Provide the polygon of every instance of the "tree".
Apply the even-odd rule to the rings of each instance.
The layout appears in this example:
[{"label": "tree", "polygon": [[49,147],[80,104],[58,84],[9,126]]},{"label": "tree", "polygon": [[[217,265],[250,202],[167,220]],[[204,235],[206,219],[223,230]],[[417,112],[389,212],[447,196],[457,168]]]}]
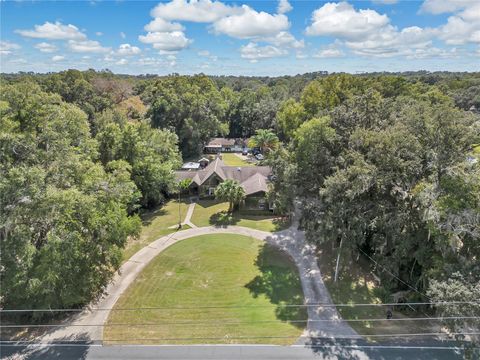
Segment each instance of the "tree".
[{"label": "tree", "polygon": [[297,183],[307,191],[307,189],[313,193],[318,193],[319,187],[322,186],[322,179],[326,177],[332,173],[335,163],[335,158],[337,154],[338,144],[338,138],[335,130],[331,126],[331,119],[327,116],[319,119],[315,118],[309,121],[305,122],[295,131],[292,143],[293,148],[295,149],[294,153],[297,172],[297,178],[302,180]]},{"label": "tree", "polygon": [[295,131],[301,124],[307,120],[307,115],[304,109],[302,104],[297,102],[293,99],[289,99],[282,104],[277,114],[277,121],[278,127],[284,139],[289,140],[292,138]]},{"label": "tree", "polygon": [[153,127],[172,131],[178,136],[180,148],[183,155],[188,156],[196,155],[200,153],[204,145],[212,137],[225,134],[228,130],[228,124],[223,122],[226,106],[220,93],[213,82],[207,77],[202,75],[192,77],[176,76],[154,81],[146,87],[141,96],[143,101],[150,105],[147,115]]},{"label": "tree", "polygon": [[132,179],[142,194],[141,205],[145,207],[152,207],[162,204],[167,196],[175,190],[175,182],[173,170],[179,166],[180,160],[177,144],[178,137],[168,130],[153,129],[146,123],[127,123],[114,118],[105,120],[105,114],[98,118],[104,120],[96,137],[99,143],[100,159],[105,166],[112,160],[126,160],[131,166]]},{"label": "tree", "polygon": [[[385,271],[379,273],[383,287],[388,291],[410,290],[406,282],[425,292],[433,280],[439,281],[458,270],[466,279],[471,279],[468,275],[479,271],[474,259],[478,259],[478,211],[478,171],[476,165],[463,166],[479,133],[478,120],[473,113],[456,110],[452,101],[437,87],[424,84],[405,85],[397,92],[389,79],[368,78],[363,85],[355,86],[356,80],[349,85],[350,91],[335,88],[337,93],[331,98],[322,85],[334,86],[335,82],[321,80],[304,91],[301,102],[308,113],[324,113],[330,116],[303,122],[296,130],[288,148],[290,165],[282,165],[282,169],[293,169],[286,186],[274,187],[287,198],[294,187],[297,196],[305,196],[303,223],[309,240],[321,244],[332,243],[338,247],[336,279],[341,267],[343,257],[367,254]],[[356,92],[368,85],[361,95]],[[419,294],[411,293],[412,301]]]},{"label": "tree", "polygon": [[229,202],[229,207],[228,212],[231,213],[236,205],[240,204],[240,203],[245,197],[245,192],[238,182],[234,180],[228,179],[218,185],[215,190],[215,197],[220,200]]},{"label": "tree", "polygon": [[271,151],[277,148],[279,144],[279,140],[277,136],[270,130],[262,129],[258,129],[260,130],[256,130],[256,135],[252,136],[250,139],[249,147],[257,147],[261,149],[262,153],[267,154]]},{"label": "tree", "polygon": [[91,137],[86,114],[74,105],[63,102],[58,95],[42,92],[38,85],[28,82],[3,87],[0,100],[2,114],[0,121],[0,204],[0,248],[2,256],[0,271],[1,294],[0,299],[2,308],[71,308],[83,305],[100,295],[121,263],[122,255],[121,250],[130,236],[137,237],[140,227],[140,218],[136,215],[131,215],[139,198],[137,187],[131,180],[132,167],[124,161],[112,161],[105,167],[97,161],[96,140]]}]

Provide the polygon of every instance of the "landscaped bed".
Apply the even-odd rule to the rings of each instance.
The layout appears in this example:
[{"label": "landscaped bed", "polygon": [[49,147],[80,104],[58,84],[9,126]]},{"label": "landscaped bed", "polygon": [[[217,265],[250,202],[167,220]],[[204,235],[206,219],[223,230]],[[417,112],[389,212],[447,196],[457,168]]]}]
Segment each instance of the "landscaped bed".
[{"label": "landscaped bed", "polygon": [[278,231],[288,227],[289,224],[282,218],[265,211],[265,214],[250,214],[242,213],[237,211],[232,214],[227,214],[228,206],[228,202],[220,202],[216,200],[202,199],[197,202],[191,221],[195,225],[200,227],[205,226],[217,226],[234,225],[243,226],[259,230],[270,232]]},{"label": "landscaped bed", "polygon": [[[104,330],[104,340],[107,344],[118,343],[153,344],[234,343],[292,344],[300,336],[305,325],[306,313],[304,307],[286,307],[281,305],[303,303],[303,295],[296,267],[285,254],[255,239],[238,235],[216,234],[196,237],[178,242],[157,256],[143,271],[117,302]],[[152,308],[139,311],[134,308]],[[126,326],[115,326],[115,324],[126,324]]]}]

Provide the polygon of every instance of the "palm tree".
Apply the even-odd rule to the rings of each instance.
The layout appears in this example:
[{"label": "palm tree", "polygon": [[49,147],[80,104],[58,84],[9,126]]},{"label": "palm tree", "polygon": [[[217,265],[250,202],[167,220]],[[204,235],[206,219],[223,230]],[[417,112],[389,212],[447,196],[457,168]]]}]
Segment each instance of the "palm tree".
[{"label": "palm tree", "polygon": [[267,154],[268,152],[277,148],[279,143],[279,140],[275,133],[274,134],[271,130],[263,129],[256,130],[256,135],[252,136],[249,143],[249,147],[256,147],[260,148],[263,154]]},{"label": "palm tree", "polygon": [[241,187],[239,183],[234,180],[228,179],[218,185],[215,190],[215,197],[220,200],[229,202],[229,207],[228,212],[231,213],[235,205],[239,204],[245,197],[245,190]]}]

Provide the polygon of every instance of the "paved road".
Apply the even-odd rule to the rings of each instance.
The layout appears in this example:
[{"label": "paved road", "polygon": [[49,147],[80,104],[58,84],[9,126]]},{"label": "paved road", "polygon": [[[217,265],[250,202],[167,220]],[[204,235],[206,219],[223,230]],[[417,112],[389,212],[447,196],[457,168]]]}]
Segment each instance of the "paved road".
[{"label": "paved road", "polygon": [[[33,346],[28,347],[4,345],[0,348],[2,359],[11,360],[36,359],[40,360],[47,359],[89,359],[103,360],[112,359],[124,360],[139,359],[169,359],[173,360],[188,359],[213,359],[245,360],[262,359],[274,360],[347,359],[356,360],[375,359],[442,360],[464,359],[464,352],[459,348],[453,348],[451,344],[439,343],[432,343],[425,346],[412,347],[392,346],[386,345],[365,347],[361,345],[334,343],[311,348],[300,346],[285,347],[277,346],[127,346],[63,345]],[[477,348],[477,352],[473,358],[480,354]]]}]

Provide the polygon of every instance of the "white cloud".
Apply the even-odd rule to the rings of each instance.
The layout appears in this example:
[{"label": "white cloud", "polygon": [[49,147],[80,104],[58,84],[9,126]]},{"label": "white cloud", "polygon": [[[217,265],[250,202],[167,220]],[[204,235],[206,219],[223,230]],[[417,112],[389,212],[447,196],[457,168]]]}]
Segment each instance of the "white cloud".
[{"label": "white cloud", "polygon": [[42,52],[47,53],[52,53],[58,50],[57,46],[56,46],[53,44],[45,42],[42,42],[35,45],[33,46],[37,49]]},{"label": "white cloud", "polygon": [[287,16],[280,14],[275,14],[273,15],[262,11],[258,12],[246,5],[242,6],[243,11],[241,14],[233,15],[225,17],[217,21],[213,25],[213,27],[216,32],[228,35],[235,38],[244,39],[260,37],[271,36],[288,29],[290,25]]},{"label": "white cloud", "polygon": [[421,12],[430,13],[436,15],[444,13],[450,13],[455,12],[469,6],[473,5],[477,1],[473,0],[425,0],[420,8]]},{"label": "white cloud", "polygon": [[[437,29],[439,38],[443,40],[450,45],[459,45],[469,43],[480,43],[480,2],[469,2],[468,5],[461,6],[456,3],[457,7],[456,9],[462,9],[457,13],[449,17],[446,24],[442,25]],[[441,10],[437,8],[433,8],[437,11]]]},{"label": "white cloud", "polygon": [[15,30],[15,32],[25,37],[35,38],[39,38],[55,40],[82,40],[86,39],[86,35],[79,30],[76,26],[70,24],[64,25],[59,22],[52,23],[46,22],[42,25],[35,25],[33,30]]},{"label": "white cloud", "polygon": [[363,39],[378,31],[388,25],[390,19],[385,15],[381,15],[375,11],[369,9],[356,11],[350,3],[343,2],[339,3],[327,3],[320,8],[314,11],[312,15],[312,24],[306,28],[306,34],[314,36],[316,35],[331,36],[349,39],[350,40],[358,40]]},{"label": "white cloud", "polygon": [[69,49],[75,52],[84,53],[98,53],[107,52],[111,50],[110,48],[106,48],[102,46],[101,45],[98,41],[88,40],[82,41],[70,40],[69,39],[68,44]]},{"label": "white cloud", "polygon": [[126,34],[124,32],[120,32],[120,36],[123,40],[124,39],[126,38]]},{"label": "white cloud", "polygon": [[416,59],[437,58],[457,58],[461,55],[457,48],[453,48],[449,50],[432,47],[426,48],[409,50],[405,53],[406,59]]},{"label": "white cloud", "polygon": [[96,34],[95,32],[96,36],[101,36],[104,34],[101,32],[96,32]]},{"label": "white cloud", "polygon": [[[186,37],[183,25],[176,21],[186,21],[211,24],[211,29],[217,34],[222,34],[239,39],[248,39],[256,43],[263,42],[278,48],[303,48],[305,45],[303,40],[298,40],[287,31],[290,26],[288,19],[284,14],[292,8],[287,0],[281,0],[278,4],[278,14],[272,14],[262,11],[257,11],[246,5],[240,6],[224,4],[220,1],[204,0],[173,0],[166,3],[159,3],[151,12],[151,16],[155,18],[144,27],[148,33],[139,37],[140,41],[150,44],[155,48],[164,51],[178,51],[188,46],[193,41]],[[217,57],[212,55],[211,60],[216,61]]]},{"label": "white cloud", "polygon": [[213,62],[216,62],[218,60],[218,56],[212,54],[207,50],[200,50],[202,51],[198,51],[197,54],[198,56],[205,57],[209,59]]},{"label": "white cloud", "polygon": [[125,56],[137,55],[138,54],[141,52],[140,48],[131,45],[127,43],[125,44],[121,44],[118,49],[117,52],[117,54]]},{"label": "white cloud", "polygon": [[332,47],[329,47],[319,51],[318,53],[314,55],[314,57],[319,58],[337,58],[342,57],[346,54],[340,49]]},{"label": "white cloud", "polygon": [[65,59],[65,57],[64,56],[56,55],[52,57],[51,60],[55,62],[61,61]]},{"label": "white cloud", "polygon": [[183,0],[173,0],[167,3],[159,3],[151,12],[151,16],[155,18],[160,18],[168,20],[189,21],[203,23],[211,23],[229,15],[241,13],[242,9],[235,6],[228,6],[219,1],[203,0],[193,0],[189,1]]},{"label": "white cloud", "polygon": [[0,54],[3,55],[7,55],[11,54],[14,50],[17,50],[21,48],[18,44],[7,41],[0,41]]},{"label": "white cloud", "polygon": [[293,8],[289,2],[287,1],[289,0],[280,0],[277,8],[277,12],[280,14],[284,14],[292,10]]},{"label": "white cloud", "polygon": [[183,31],[184,27],[179,23],[175,22],[170,22],[158,17],[157,17],[149,23],[144,27],[145,30],[151,32],[164,32],[179,31]]},{"label": "white cloud", "polygon": [[370,56],[387,57],[401,55],[409,49],[420,48],[425,48],[431,46],[433,33],[431,30],[426,30],[415,26],[402,29],[400,32],[391,26],[386,27],[380,32],[371,36],[365,40],[356,42],[350,41],[346,41],[345,44],[355,53],[359,55]]},{"label": "white cloud", "polygon": [[282,47],[286,47],[299,49],[300,48],[304,48],[305,46],[304,40],[296,40],[294,36],[290,33],[286,31],[282,31],[273,36],[260,38],[260,40],[265,41],[263,42],[268,42],[276,46]]},{"label": "white cloud", "polygon": [[260,59],[264,59],[278,57],[287,55],[288,53],[286,50],[269,45],[265,46],[259,46],[255,43],[251,42],[246,45],[241,47],[240,52],[241,50],[241,57],[248,60],[252,62],[256,62]]},{"label": "white cloud", "polygon": [[[400,31],[395,27],[391,25],[388,16],[380,14],[372,10],[354,9],[352,5],[344,2],[338,4],[328,3],[314,11],[312,18],[312,25],[307,28],[306,32],[310,35],[317,35],[332,36],[343,42],[353,53],[363,56],[386,57],[404,55],[413,49],[424,48],[430,47],[434,36],[434,31],[431,29],[425,29],[415,26],[405,28]],[[325,53],[327,56],[330,52]]]},{"label": "white cloud", "polygon": [[128,64],[128,61],[125,59],[123,58],[119,60],[114,64],[119,65],[124,65]]},{"label": "white cloud", "polygon": [[146,66],[161,65],[162,63],[161,59],[159,59],[151,57],[148,57],[144,58],[140,58],[137,63],[142,66]]},{"label": "white cloud", "polygon": [[187,47],[192,41],[188,39],[182,31],[175,31],[171,32],[148,32],[147,35],[140,35],[139,38],[140,41],[147,44],[151,44],[156,49],[167,51],[178,51],[183,49]]}]

